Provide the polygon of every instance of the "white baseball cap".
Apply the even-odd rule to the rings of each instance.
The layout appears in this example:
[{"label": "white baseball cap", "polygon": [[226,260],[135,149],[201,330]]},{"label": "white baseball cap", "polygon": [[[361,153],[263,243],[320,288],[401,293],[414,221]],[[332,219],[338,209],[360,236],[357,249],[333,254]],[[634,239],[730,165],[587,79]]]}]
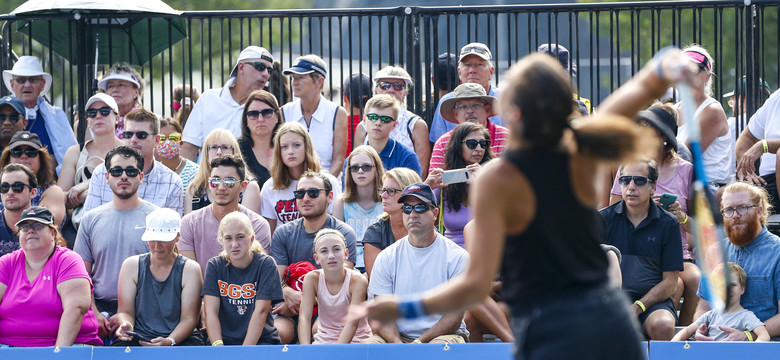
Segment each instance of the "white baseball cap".
[{"label": "white baseball cap", "polygon": [[150,213],[146,218],[146,229],[142,236],[142,241],[158,241],[169,242],[175,240],[180,231],[181,219],[177,211],[167,208],[160,208]]},{"label": "white baseball cap", "polygon": [[90,97],[85,106],[85,111],[89,109],[92,104],[98,101],[102,101],[107,105],[118,115],[118,106],[114,98],[104,93],[98,93]]},{"label": "white baseball cap", "polygon": [[240,62],[244,60],[251,59],[263,59],[268,61],[273,65],[274,60],[271,54],[268,50],[264,48],[259,46],[251,45],[242,50],[235,64],[230,73],[230,77],[236,76],[237,67]]}]

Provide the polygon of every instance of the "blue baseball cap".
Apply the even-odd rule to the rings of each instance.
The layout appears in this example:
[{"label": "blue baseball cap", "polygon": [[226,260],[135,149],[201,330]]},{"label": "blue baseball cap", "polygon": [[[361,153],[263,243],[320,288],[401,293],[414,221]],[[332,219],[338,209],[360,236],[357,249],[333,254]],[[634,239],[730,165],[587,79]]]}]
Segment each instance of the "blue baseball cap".
[{"label": "blue baseball cap", "polygon": [[22,101],[14,96],[6,96],[1,98],[0,99],[0,108],[4,105],[10,105],[20,116],[25,117],[26,113],[24,106]]},{"label": "blue baseball cap", "polygon": [[405,198],[408,196],[414,196],[425,202],[435,204],[436,200],[435,196],[430,186],[424,183],[415,183],[406,187],[403,191],[401,196],[398,201],[398,203],[403,203]]},{"label": "blue baseball cap", "polygon": [[323,77],[326,77],[328,71],[322,66],[310,61],[302,59],[299,59],[293,67],[283,70],[283,75],[298,74],[309,74],[315,72]]}]

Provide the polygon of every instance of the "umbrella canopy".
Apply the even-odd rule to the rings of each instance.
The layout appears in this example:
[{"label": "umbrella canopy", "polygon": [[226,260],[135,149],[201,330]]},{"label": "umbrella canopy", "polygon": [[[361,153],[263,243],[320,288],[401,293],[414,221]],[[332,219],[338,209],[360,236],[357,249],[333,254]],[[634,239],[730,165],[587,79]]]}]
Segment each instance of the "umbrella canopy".
[{"label": "umbrella canopy", "polygon": [[[51,20],[51,32],[48,19],[38,19],[17,21],[17,31],[27,34],[43,45],[48,47],[71,62],[75,64],[79,46],[86,46],[88,59],[94,59],[96,46],[98,53],[98,64],[110,64],[114,62],[123,61],[136,65],[143,65],[153,57],[187,36],[184,18],[178,17],[181,13],[159,0],[29,0],[11,12],[11,15],[49,15],[73,12],[74,16]],[[79,34],[75,25],[78,21],[84,21],[86,28],[85,34]],[[164,15],[172,15],[167,17],[159,16],[137,16],[137,14]]]}]

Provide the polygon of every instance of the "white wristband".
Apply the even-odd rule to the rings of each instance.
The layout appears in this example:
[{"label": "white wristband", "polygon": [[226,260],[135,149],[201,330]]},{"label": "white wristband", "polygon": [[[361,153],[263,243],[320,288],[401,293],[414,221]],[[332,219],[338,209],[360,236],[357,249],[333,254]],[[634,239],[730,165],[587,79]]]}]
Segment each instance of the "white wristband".
[{"label": "white wristband", "polygon": [[171,337],[170,336],[165,338],[171,342],[171,346],[177,345],[176,344],[175,340]]}]

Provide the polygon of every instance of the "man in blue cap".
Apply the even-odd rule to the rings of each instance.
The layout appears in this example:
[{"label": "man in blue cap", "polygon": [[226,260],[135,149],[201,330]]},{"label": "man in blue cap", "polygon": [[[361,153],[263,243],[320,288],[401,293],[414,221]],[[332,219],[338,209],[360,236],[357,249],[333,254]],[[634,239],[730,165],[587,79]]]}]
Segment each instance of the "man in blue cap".
[{"label": "man in blue cap", "polygon": [[24,130],[28,123],[25,117],[25,112],[23,102],[18,98],[11,96],[6,96],[1,98],[0,99],[0,151],[7,147],[12,137],[16,132]]}]

